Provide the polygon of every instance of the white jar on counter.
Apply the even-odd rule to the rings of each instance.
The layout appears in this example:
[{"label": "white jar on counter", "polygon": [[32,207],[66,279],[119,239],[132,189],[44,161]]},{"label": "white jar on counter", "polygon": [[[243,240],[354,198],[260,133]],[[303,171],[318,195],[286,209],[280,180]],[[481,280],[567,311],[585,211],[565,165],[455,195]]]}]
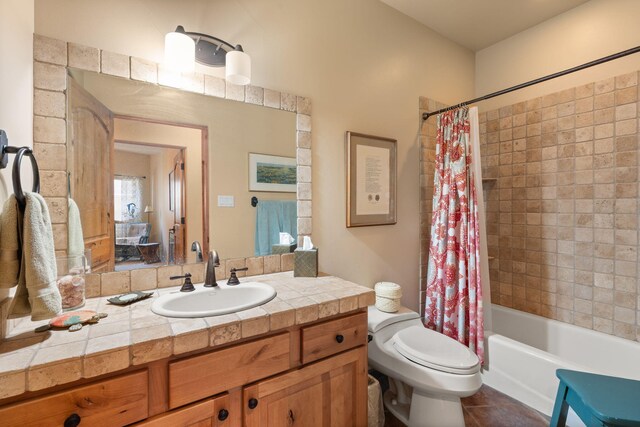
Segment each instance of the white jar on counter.
[{"label": "white jar on counter", "polygon": [[398,311],[401,305],[400,303],[402,295],[401,287],[397,284],[392,282],[380,282],[375,285],[374,289],[376,294],[376,301],[375,306],[380,311],[393,313]]}]

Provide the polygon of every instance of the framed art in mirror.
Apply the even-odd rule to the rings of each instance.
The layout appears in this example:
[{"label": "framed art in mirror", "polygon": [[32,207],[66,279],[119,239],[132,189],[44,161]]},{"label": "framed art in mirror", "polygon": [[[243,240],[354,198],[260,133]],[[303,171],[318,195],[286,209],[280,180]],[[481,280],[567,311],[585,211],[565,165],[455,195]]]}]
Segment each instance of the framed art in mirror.
[{"label": "framed art in mirror", "polygon": [[297,174],[297,165],[296,158],[253,153],[249,153],[249,191],[255,191],[278,192],[296,192]]}]

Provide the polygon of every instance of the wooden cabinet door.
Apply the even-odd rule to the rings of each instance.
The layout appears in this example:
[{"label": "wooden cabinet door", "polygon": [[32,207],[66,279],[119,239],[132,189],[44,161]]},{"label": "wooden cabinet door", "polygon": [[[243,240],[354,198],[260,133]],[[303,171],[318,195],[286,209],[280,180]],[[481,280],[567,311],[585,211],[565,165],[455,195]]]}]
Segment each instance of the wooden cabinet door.
[{"label": "wooden cabinet door", "polygon": [[248,427],[271,427],[290,426],[313,427],[340,427],[367,426],[367,362],[366,347],[360,347],[291,372],[245,387],[243,394],[244,416],[244,424]]},{"label": "wooden cabinet door", "polygon": [[92,271],[97,272],[113,271],[115,257],[114,235],[113,162],[113,142],[114,134],[113,113],[79,85],[74,79],[68,78],[69,124],[70,141],[67,146],[67,157],[70,195],[78,206],[82,225],[85,248],[91,249]]}]

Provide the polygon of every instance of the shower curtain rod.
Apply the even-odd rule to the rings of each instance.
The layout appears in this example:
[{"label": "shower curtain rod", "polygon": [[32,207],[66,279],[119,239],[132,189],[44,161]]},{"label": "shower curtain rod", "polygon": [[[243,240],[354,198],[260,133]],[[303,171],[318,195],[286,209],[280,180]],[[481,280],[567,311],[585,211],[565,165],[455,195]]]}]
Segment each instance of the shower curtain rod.
[{"label": "shower curtain rod", "polygon": [[436,111],[423,113],[422,117],[425,121],[431,116],[462,107],[474,103],[492,98],[514,91],[559,77],[578,71],[597,65],[627,56],[636,53],[640,52],[640,46],[636,46],[636,47],[620,52],[568,69],[558,72],[505,89],[495,92],[470,100],[448,107],[440,109]]}]

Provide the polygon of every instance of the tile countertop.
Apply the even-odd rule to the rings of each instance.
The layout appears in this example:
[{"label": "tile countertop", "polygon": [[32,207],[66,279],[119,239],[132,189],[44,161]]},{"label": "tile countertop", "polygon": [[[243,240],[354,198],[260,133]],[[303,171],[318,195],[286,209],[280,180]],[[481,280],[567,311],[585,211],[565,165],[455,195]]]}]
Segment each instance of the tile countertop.
[{"label": "tile countertop", "polygon": [[177,290],[178,287],[156,289],[153,297],[124,307],[109,304],[106,296],[88,299],[84,308],[109,314],[97,324],[87,325],[77,332],[59,330],[35,333],[33,329],[49,321],[32,322],[27,318],[19,322],[0,345],[0,399],[75,381],[84,378],[90,378],[199,349],[210,348],[289,327],[356,310],[374,304],[375,296],[373,290],[333,276],[313,278],[294,278],[292,272],[246,277],[240,281],[258,281],[272,285],[278,293],[275,299],[261,306],[233,314],[201,318],[169,318],[154,314],[150,308],[152,301],[160,295]]}]

